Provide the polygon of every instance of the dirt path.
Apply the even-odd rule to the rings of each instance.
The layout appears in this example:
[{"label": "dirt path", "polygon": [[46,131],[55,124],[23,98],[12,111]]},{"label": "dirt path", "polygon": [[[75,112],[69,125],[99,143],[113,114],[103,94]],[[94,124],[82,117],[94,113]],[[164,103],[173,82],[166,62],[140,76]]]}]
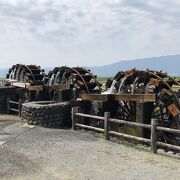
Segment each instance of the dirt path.
[{"label": "dirt path", "polygon": [[80,132],[70,130],[52,129],[29,126],[22,126],[21,122],[11,117],[4,118],[0,115],[0,170],[0,179],[49,179],[79,179],[77,180],[86,179],[98,179],[96,180],[107,179],[111,180],[114,179],[147,179],[180,180],[180,160],[173,158],[160,155],[154,155],[148,152],[116,143],[110,142],[100,138],[97,138],[91,135]]}]

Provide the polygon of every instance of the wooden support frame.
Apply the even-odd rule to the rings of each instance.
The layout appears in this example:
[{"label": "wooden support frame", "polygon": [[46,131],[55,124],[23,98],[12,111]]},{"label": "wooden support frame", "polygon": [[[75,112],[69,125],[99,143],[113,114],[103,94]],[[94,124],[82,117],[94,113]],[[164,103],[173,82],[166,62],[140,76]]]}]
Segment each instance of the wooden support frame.
[{"label": "wooden support frame", "polygon": [[118,101],[128,101],[143,102],[141,103],[146,102],[154,102],[156,101],[156,97],[155,94],[126,94],[120,95],[122,94],[118,94],[116,95],[115,96],[115,100]]},{"label": "wooden support frame", "polygon": [[30,83],[16,82],[12,82],[11,85],[15,87],[24,88],[29,90],[30,91],[42,91],[43,89],[43,85],[31,85]]},{"label": "wooden support frame", "polygon": [[29,90],[30,91],[42,91],[43,89],[43,85],[32,85],[31,83],[21,82],[17,80],[9,79],[4,80],[9,83],[11,83],[9,84],[13,87],[24,88]]},{"label": "wooden support frame", "polygon": [[[18,113],[18,117],[19,115],[21,117],[22,103],[22,98],[21,100],[20,98],[18,102],[14,101],[11,101],[9,96],[7,99],[7,114],[9,114],[11,110],[12,111]],[[11,107],[11,104],[14,104],[18,106],[17,109]]]},{"label": "wooden support frame", "polygon": [[95,100],[96,101],[127,101],[144,102],[155,102],[156,100],[156,95],[154,94],[82,94],[81,97],[82,100],[86,100],[91,101]]},{"label": "wooden support frame", "polygon": [[69,90],[70,88],[70,84],[60,84],[56,85],[48,86],[46,87],[51,91],[58,91]]},{"label": "wooden support frame", "polygon": [[89,101],[93,101],[93,100],[97,101],[101,101],[106,102],[107,101],[114,100],[114,95],[109,94],[111,95],[96,94],[82,94],[81,97],[82,100]]}]

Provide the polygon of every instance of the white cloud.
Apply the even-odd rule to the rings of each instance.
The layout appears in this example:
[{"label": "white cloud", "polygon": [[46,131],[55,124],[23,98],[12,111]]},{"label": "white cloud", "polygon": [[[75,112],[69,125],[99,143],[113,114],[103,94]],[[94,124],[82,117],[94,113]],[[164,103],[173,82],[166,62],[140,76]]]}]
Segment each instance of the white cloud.
[{"label": "white cloud", "polygon": [[180,23],[179,19],[180,13],[180,3],[175,0],[170,1],[166,0],[151,0],[147,1],[139,0],[75,0],[63,0],[59,1],[43,0],[0,0],[0,66],[9,66],[17,62],[20,58],[23,63],[39,63],[45,66],[64,65],[98,65],[107,64],[124,59],[132,59],[140,57],[157,56],[171,54],[178,54],[180,51]]}]

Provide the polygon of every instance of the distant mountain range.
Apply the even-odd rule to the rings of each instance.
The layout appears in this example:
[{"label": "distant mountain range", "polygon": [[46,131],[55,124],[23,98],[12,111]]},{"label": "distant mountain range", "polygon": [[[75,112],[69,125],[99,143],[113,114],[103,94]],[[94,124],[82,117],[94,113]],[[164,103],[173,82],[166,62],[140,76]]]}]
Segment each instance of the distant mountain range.
[{"label": "distant mountain range", "polygon": [[2,78],[6,77],[6,73],[8,72],[8,69],[0,69],[0,78]]},{"label": "distant mountain range", "polygon": [[[148,58],[132,60],[125,60],[114,63],[109,65],[99,66],[88,67],[93,73],[99,75],[97,76],[106,77],[113,77],[118,71],[122,71],[134,68],[142,70],[148,69],[157,70],[163,70],[161,71],[166,72],[169,74],[173,76],[180,76],[180,55],[172,55],[170,56],[165,56]],[[8,70],[9,69],[0,69],[0,77],[5,77]],[[48,70],[53,70],[53,68],[48,67],[44,69],[47,74],[50,71]]]},{"label": "distant mountain range", "polygon": [[148,58],[132,60],[125,60],[115,63],[109,65],[99,66],[89,67],[93,73],[97,74],[99,76],[109,77],[113,77],[118,71],[122,71],[134,68],[142,70],[148,69],[157,70],[163,70],[161,71],[166,72],[169,74],[173,76],[180,76],[180,55],[172,55],[170,56],[165,56]]}]

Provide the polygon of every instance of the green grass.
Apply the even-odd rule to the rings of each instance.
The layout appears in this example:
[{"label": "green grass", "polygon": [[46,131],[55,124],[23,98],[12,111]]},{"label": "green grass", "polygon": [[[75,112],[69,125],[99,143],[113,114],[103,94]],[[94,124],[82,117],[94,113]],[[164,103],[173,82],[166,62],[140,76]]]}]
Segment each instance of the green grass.
[{"label": "green grass", "polygon": [[97,77],[97,80],[102,84],[106,84],[107,79],[111,77]]},{"label": "green grass", "polygon": [[2,85],[3,80],[5,80],[5,78],[0,78],[0,88]]},{"label": "green grass", "polygon": [[4,81],[5,79],[6,78],[1,78],[0,76],[0,81]]},{"label": "green grass", "polygon": [[[112,80],[112,77],[97,77],[97,79],[100,83],[105,84],[108,78],[111,78]],[[180,80],[180,77],[176,77],[176,80]]]}]

